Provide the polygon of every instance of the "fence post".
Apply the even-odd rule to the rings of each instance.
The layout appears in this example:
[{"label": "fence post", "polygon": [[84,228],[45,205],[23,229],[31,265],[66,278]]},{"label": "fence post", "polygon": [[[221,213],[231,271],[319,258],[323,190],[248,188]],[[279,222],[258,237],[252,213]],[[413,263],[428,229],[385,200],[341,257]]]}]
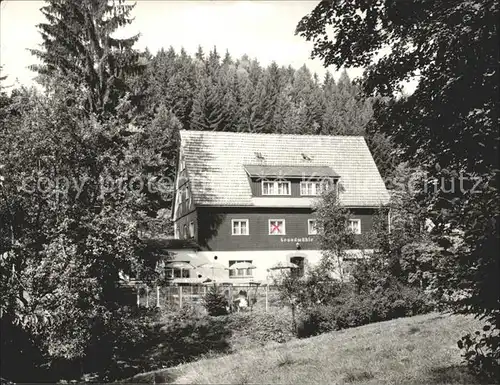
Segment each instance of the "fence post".
[{"label": "fence post", "polygon": [[140,305],[140,288],[138,284],[136,284],[136,302],[138,308]]},{"label": "fence post", "polygon": [[158,283],[156,286],[156,307],[160,308],[160,289]]},{"label": "fence post", "polygon": [[149,288],[146,284],[146,307],[149,308]]},{"label": "fence post", "polygon": [[182,297],[183,293],[182,286],[178,286],[179,290],[179,308],[182,308],[183,303],[182,305],[183,299]]}]

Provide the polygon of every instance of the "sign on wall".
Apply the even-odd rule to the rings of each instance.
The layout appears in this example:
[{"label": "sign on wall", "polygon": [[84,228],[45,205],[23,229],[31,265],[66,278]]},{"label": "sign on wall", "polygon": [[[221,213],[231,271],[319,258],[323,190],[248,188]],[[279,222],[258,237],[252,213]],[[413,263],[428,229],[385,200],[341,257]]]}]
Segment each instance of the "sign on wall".
[{"label": "sign on wall", "polygon": [[302,237],[288,238],[282,237],[280,238],[281,242],[305,242],[303,243],[313,242],[315,238],[311,237]]}]

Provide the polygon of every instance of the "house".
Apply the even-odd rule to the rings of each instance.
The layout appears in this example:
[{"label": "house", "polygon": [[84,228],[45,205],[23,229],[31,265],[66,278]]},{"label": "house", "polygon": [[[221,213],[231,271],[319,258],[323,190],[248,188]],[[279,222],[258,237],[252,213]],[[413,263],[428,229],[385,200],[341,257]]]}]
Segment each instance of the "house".
[{"label": "house", "polygon": [[341,203],[350,209],[353,216],[349,225],[358,236],[372,228],[374,214],[381,206],[388,205],[389,195],[364,138],[359,136],[318,136],[196,131],[182,130],[173,214],[175,239],[191,239],[200,246],[200,251],[192,251],[225,270],[218,275],[224,275],[229,282],[265,281],[274,266],[298,266],[295,271],[302,274],[307,265],[318,263],[321,256],[317,241],[313,208],[324,186],[336,189]]}]

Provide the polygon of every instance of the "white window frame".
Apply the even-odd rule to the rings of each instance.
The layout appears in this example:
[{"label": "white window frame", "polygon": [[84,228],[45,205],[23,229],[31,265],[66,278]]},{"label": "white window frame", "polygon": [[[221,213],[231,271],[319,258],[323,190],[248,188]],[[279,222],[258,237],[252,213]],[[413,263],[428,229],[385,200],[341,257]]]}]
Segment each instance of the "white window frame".
[{"label": "white window frame", "polygon": [[[261,189],[262,195],[267,196],[287,196],[291,195],[291,183],[290,181],[278,180],[265,180],[261,181]],[[279,194],[278,192],[279,188],[279,184],[286,184],[288,187],[288,193],[286,194]],[[272,186],[273,193],[265,193],[264,186],[265,183],[272,185],[273,187]]]},{"label": "white window frame", "polygon": [[[323,183],[320,181],[301,181],[300,184],[300,195],[303,196],[317,196],[321,195],[323,188],[321,185]],[[311,192],[309,195],[308,191],[309,189],[307,188],[308,184],[312,184]],[[304,186],[306,186],[306,193],[304,193]]]},{"label": "white window frame", "polygon": [[[255,269],[237,269],[235,270],[229,270],[229,277],[230,279],[241,278],[252,278],[253,276],[253,270]],[[229,267],[236,263],[245,262],[252,264],[252,260],[230,260],[229,263]],[[243,274],[239,274],[240,271],[243,271]]]},{"label": "white window frame", "polygon": [[[188,269],[180,268],[173,268],[167,267],[165,270],[165,274],[167,279],[185,278],[189,278],[190,274]],[[177,271],[178,272],[180,276],[176,278],[176,276]]]},{"label": "white window frame", "polygon": [[[317,227],[317,220],[315,219],[308,219],[307,226],[308,224],[308,235],[316,235],[318,234]],[[311,223],[313,222],[315,223],[314,227],[314,231],[312,233],[311,230]]]},{"label": "white window frame", "polygon": [[195,236],[195,228],[194,223],[192,220],[189,224],[189,236],[190,238],[194,238]]},{"label": "white window frame", "polygon": [[[361,234],[361,219],[349,219],[348,225],[349,223],[349,229],[355,234]],[[352,223],[357,223],[357,230],[355,231],[353,230]]]},{"label": "white window frame", "polygon": [[[285,219],[269,219],[268,222],[268,235],[277,236],[287,235],[286,234],[286,223]],[[276,221],[281,221],[283,226],[282,229],[284,230],[280,233],[272,233],[271,224],[271,222],[278,222]]]},{"label": "white window frame", "polygon": [[[247,219],[232,219],[231,222],[231,234],[234,236],[248,236],[249,234],[249,220]],[[241,222],[245,222],[246,224],[246,234],[242,234],[241,231]],[[240,223],[239,228],[239,233],[235,233],[235,229],[234,226],[235,222],[239,222]]]},{"label": "white window frame", "polygon": [[183,238],[181,239],[188,239],[188,229],[186,224],[184,224],[183,227]]}]

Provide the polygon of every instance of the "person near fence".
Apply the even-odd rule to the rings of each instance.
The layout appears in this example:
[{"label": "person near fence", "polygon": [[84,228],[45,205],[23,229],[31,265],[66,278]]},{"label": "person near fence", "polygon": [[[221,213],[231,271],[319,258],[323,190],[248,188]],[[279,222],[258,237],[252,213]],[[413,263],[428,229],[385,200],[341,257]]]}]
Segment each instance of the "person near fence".
[{"label": "person near fence", "polygon": [[240,311],[244,311],[248,309],[248,303],[247,294],[245,291],[241,290],[238,297],[234,302],[235,302],[235,306],[238,312]]}]

